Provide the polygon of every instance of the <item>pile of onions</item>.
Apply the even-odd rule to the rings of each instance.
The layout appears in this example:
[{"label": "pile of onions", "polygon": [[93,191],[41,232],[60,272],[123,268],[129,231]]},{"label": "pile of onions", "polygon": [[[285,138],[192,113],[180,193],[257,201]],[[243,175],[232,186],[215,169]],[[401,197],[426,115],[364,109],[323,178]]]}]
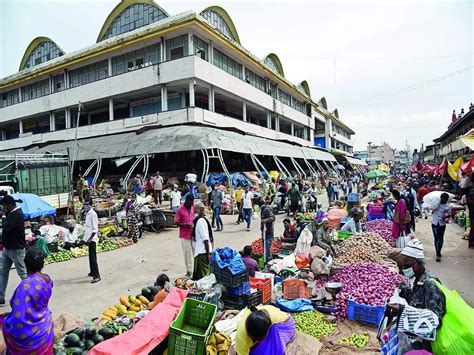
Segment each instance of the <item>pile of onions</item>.
[{"label": "pile of onions", "polygon": [[375,219],[377,220],[368,221],[365,225],[367,229],[368,232],[372,232],[377,234],[385,240],[385,241],[390,242],[391,242],[397,239],[392,237],[392,222],[384,219]]},{"label": "pile of onions", "polygon": [[342,283],[342,289],[336,299],[336,305],[339,309],[337,316],[347,317],[348,299],[351,298],[358,303],[373,306],[380,306],[385,304],[393,294],[395,289],[406,279],[400,275],[390,271],[388,267],[372,262],[351,264],[343,267],[340,272],[331,277],[329,282],[338,282]]}]

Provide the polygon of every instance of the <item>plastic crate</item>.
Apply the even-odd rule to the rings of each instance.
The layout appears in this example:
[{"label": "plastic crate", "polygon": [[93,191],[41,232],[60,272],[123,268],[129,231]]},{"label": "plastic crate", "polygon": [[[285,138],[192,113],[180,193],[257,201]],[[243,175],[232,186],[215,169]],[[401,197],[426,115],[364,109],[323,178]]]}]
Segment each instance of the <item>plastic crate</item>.
[{"label": "plastic crate", "polygon": [[245,282],[239,286],[235,287],[226,287],[227,292],[232,295],[236,295],[237,296],[250,294],[250,282]]},{"label": "plastic crate", "polygon": [[358,303],[351,299],[348,299],[348,320],[356,320],[367,323],[378,325],[382,319],[384,315],[385,310],[385,306],[370,306]]},{"label": "plastic crate", "polygon": [[347,239],[353,235],[353,234],[354,233],[350,232],[340,230],[337,232],[337,236],[339,239],[343,239],[343,240]]},{"label": "plastic crate", "polygon": [[385,219],[385,215],[383,214],[369,214],[368,217],[368,221],[370,221],[378,219]]},{"label": "plastic crate", "polygon": [[243,273],[234,275],[230,271],[228,267],[226,267],[221,269],[216,262],[211,260],[211,271],[215,276],[217,281],[225,286],[230,287],[237,287],[244,283],[249,281],[249,277],[246,269]]},{"label": "plastic crate", "polygon": [[262,294],[262,303],[265,304],[269,303],[271,301],[272,291],[272,280],[269,278],[262,279],[258,278],[251,277],[250,280],[250,286],[251,288],[261,290]]},{"label": "plastic crate", "polygon": [[197,293],[189,292],[187,296],[187,298],[189,298],[193,299],[210,303],[219,307],[220,298],[220,294],[216,292],[213,292],[210,296],[209,298],[208,293],[204,292]]},{"label": "plastic crate", "polygon": [[262,294],[261,290],[256,290],[258,291],[247,295],[236,296],[225,293],[222,295],[221,300],[224,305],[224,309],[241,310],[247,307],[257,306],[262,303]]},{"label": "plastic crate", "polygon": [[350,202],[358,202],[359,200],[359,193],[349,193],[348,196],[347,201]]},{"label": "plastic crate", "polygon": [[176,319],[170,324],[170,331],[168,339],[168,353],[178,355],[186,355],[205,354],[205,349],[214,324],[217,307],[212,304],[196,300],[190,298],[186,298]]},{"label": "plastic crate", "polygon": [[287,300],[292,300],[300,298],[309,298],[309,290],[307,285],[304,280],[296,279],[287,279],[282,282],[283,298]]}]

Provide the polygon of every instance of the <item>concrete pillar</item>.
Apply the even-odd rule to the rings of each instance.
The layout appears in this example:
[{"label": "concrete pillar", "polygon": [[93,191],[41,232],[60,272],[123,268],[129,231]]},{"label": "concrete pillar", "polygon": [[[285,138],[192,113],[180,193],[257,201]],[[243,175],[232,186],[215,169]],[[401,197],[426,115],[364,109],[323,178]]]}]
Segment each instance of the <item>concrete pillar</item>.
[{"label": "concrete pillar", "polygon": [[209,61],[212,65],[213,61],[214,63],[213,58],[214,60],[213,55],[213,43],[211,40],[209,43],[209,56],[208,54]]},{"label": "concrete pillar", "polygon": [[214,89],[212,85],[211,85],[208,90],[208,107],[209,111],[213,112],[215,111],[214,94]]},{"label": "concrete pillar", "polygon": [[295,123],[291,122],[291,135],[294,136],[294,124]]},{"label": "concrete pillar", "polygon": [[242,108],[243,112],[242,110],[243,121],[246,122],[247,122],[247,107],[246,102],[243,102],[242,104]]},{"label": "concrete pillar", "polygon": [[194,45],[193,40],[193,36],[192,32],[189,32],[188,35],[188,55],[194,55],[195,53]]},{"label": "concrete pillar", "polygon": [[110,56],[108,59],[108,75],[109,77],[112,76],[112,59]]},{"label": "concrete pillar", "polygon": [[167,88],[165,84],[162,84],[161,89],[161,111],[167,111],[168,109],[168,107]]},{"label": "concrete pillar", "polygon": [[23,101],[22,98],[22,91],[20,86],[18,89],[18,102],[22,102]]},{"label": "concrete pillar", "polygon": [[242,76],[243,74],[242,79],[246,82],[247,82],[246,77],[246,68],[243,64],[242,67]]},{"label": "concrete pillar", "polygon": [[69,88],[69,76],[67,70],[65,70],[64,73],[64,79],[65,89]]},{"label": "concrete pillar", "polygon": [[72,127],[71,120],[71,113],[69,108],[66,108],[65,111],[65,121],[66,129],[70,128]]},{"label": "concrete pillar", "polygon": [[195,82],[193,78],[189,83],[189,106],[191,107],[195,107]]},{"label": "concrete pillar", "polygon": [[91,126],[91,116],[89,113],[87,116],[88,122],[87,120],[89,126],[90,124]]},{"label": "concrete pillar", "polygon": [[55,116],[54,112],[50,112],[50,131],[55,131],[56,127],[55,129]]},{"label": "concrete pillar", "polygon": [[162,42],[160,44],[160,62],[162,62],[166,61],[166,42],[162,37]]},{"label": "concrete pillar", "polygon": [[186,107],[186,90],[184,89],[180,92],[181,98],[181,107],[184,108]]},{"label": "concrete pillar", "polygon": [[309,139],[312,145],[314,145],[314,129],[311,129],[310,127],[309,131],[310,135]]},{"label": "concrete pillar", "polygon": [[280,119],[278,115],[276,115],[275,120],[276,127],[276,131],[278,131],[279,133],[280,129]]},{"label": "concrete pillar", "polygon": [[23,121],[21,120],[19,120],[19,133],[20,135],[24,133],[23,128]]},{"label": "concrete pillar", "polygon": [[113,100],[111,97],[109,100],[109,121],[113,121],[114,119],[114,105]]},{"label": "concrete pillar", "polygon": [[266,112],[267,116],[267,128],[271,129],[271,112],[269,111]]}]

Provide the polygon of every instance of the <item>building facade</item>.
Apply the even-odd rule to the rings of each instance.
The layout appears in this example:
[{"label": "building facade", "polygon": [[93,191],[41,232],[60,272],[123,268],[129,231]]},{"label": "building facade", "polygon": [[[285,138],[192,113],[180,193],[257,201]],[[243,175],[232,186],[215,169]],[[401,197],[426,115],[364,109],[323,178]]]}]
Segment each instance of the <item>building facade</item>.
[{"label": "building facade", "polygon": [[139,130],[150,125],[171,126],[190,124],[237,130],[250,135],[311,147],[315,145],[316,122],[323,122],[327,135],[334,132],[334,142],[325,139],[326,147],[337,146],[351,152],[350,137],[340,131],[355,133],[339,121],[337,111],[330,113],[325,102],[319,103],[311,98],[308,83],[304,80],[296,86],[285,78],[283,67],[277,55],[272,53],[260,60],[242,46],[236,29],[230,17],[224,9],[213,5],[199,13],[189,11],[172,16],[151,0],[122,0],[109,15],[99,33],[97,42],[89,47],[72,53],[66,53],[51,39],[44,37],[35,38],[28,47],[20,64],[19,72],[0,80],[0,152],[59,141],[65,141]]},{"label": "building facade", "polygon": [[384,142],[383,145],[374,145],[370,143],[367,148],[367,163],[370,165],[375,165],[383,163],[391,166],[395,160],[395,156],[396,150],[390,147],[390,145],[386,142]]}]

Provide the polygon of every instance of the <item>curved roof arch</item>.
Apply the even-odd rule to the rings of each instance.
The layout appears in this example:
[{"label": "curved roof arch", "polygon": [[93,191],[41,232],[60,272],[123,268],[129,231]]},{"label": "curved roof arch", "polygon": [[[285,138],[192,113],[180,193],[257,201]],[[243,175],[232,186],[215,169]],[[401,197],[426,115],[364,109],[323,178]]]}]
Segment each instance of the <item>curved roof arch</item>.
[{"label": "curved roof arch", "polygon": [[264,59],[264,63],[271,67],[273,70],[279,74],[284,77],[284,72],[283,67],[279,58],[275,53],[269,53]]},{"label": "curved roof arch", "polygon": [[[119,18],[126,9],[132,6],[141,4],[151,6],[155,8],[165,17],[171,16],[161,7],[152,0],[122,0],[116,6],[110,13],[107,17],[100,31],[97,39],[97,43],[105,39],[107,31],[110,29],[114,21]],[[152,20],[145,24],[145,20],[143,25],[130,29],[132,30],[144,26],[155,21]],[[130,30],[121,32],[124,33],[130,31]]]},{"label": "curved roof arch", "polygon": [[[222,7],[218,6],[210,6],[201,11],[200,14],[203,17],[214,27],[221,31],[225,36],[230,38],[239,44],[240,44],[240,38],[238,34],[237,30],[229,14]],[[219,26],[218,18],[222,19],[224,25]],[[216,14],[217,16],[213,18],[212,13]],[[224,33],[228,30],[228,34]]]},{"label": "curved roof arch", "polygon": [[[32,40],[25,51],[20,63],[19,69],[20,71],[27,68],[40,64],[54,58],[64,55],[65,53],[54,41],[47,37],[41,36]],[[39,59],[39,63],[35,63],[38,61]]]},{"label": "curved roof arch", "polygon": [[332,113],[332,115],[339,119],[339,115],[337,107]]},{"label": "curved roof arch", "polygon": [[319,100],[318,104],[323,107],[323,108],[327,110],[328,108],[327,103],[327,99],[326,101],[325,97],[323,97]]},{"label": "curved roof arch", "polygon": [[307,81],[305,80],[304,80],[297,86],[299,90],[303,92],[309,97],[311,97],[310,89]]}]

